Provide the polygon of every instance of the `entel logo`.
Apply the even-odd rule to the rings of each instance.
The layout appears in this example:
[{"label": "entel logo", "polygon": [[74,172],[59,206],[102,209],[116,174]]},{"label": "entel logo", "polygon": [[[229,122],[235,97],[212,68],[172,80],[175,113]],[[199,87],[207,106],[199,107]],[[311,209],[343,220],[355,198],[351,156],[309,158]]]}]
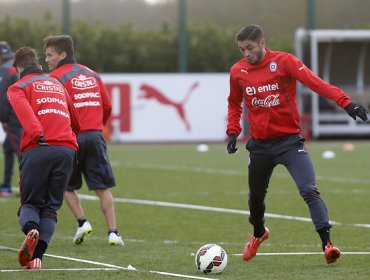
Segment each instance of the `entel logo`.
[{"label": "entel logo", "polygon": [[72,88],[79,89],[87,89],[96,87],[96,79],[92,77],[87,77],[84,75],[80,75],[76,78],[74,78],[71,80],[72,84]]},{"label": "entel logo", "polygon": [[275,84],[269,84],[261,86],[260,86],[256,88],[252,86],[253,87],[246,87],[245,91],[247,95],[252,96],[252,95],[256,95],[257,93],[261,93],[266,92],[275,91],[279,89],[279,87],[278,83],[273,83]]}]

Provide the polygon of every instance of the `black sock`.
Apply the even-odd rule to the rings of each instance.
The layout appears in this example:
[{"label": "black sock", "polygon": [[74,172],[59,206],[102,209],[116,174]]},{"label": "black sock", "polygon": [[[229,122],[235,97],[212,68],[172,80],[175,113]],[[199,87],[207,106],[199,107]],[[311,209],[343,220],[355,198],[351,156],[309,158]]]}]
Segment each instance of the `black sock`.
[{"label": "black sock", "polygon": [[78,226],[80,227],[84,226],[82,225],[88,220],[84,217],[83,217],[79,219],[78,219],[77,223],[78,221]]},{"label": "black sock", "polygon": [[37,244],[33,254],[32,259],[34,259],[38,258],[42,260],[43,255],[45,252],[48,246],[48,245],[45,241],[41,240],[39,240]]},{"label": "black sock", "polygon": [[330,238],[330,228],[324,228],[317,230],[317,231],[321,239],[322,243],[323,250],[325,250],[325,245],[326,247],[328,241],[329,242],[331,243]]},{"label": "black sock", "polygon": [[254,226],[254,237],[259,238],[260,238],[264,235],[265,231],[265,229],[264,225],[260,225],[258,226]]},{"label": "black sock", "polygon": [[31,230],[35,229],[39,231],[39,226],[36,222],[32,221],[30,221],[26,223],[23,228],[23,232],[27,235]]},{"label": "black sock", "polygon": [[113,232],[114,233],[117,235],[119,235],[117,229],[108,229],[108,235]]}]

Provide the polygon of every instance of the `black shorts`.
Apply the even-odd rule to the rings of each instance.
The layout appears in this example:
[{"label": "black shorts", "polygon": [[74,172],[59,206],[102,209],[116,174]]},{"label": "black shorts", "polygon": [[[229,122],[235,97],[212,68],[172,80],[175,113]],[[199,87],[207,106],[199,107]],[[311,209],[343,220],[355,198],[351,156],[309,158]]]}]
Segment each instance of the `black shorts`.
[{"label": "black shorts", "polygon": [[89,190],[104,189],[115,186],[115,180],[110,163],[108,158],[106,144],[101,131],[85,131],[78,134],[78,143],[79,147],[78,152],[78,163],[72,174],[71,178],[68,185],[67,190],[77,190],[81,188],[82,184],[82,173],[89,189]]},{"label": "black shorts", "polygon": [[73,166],[75,161],[75,156],[76,152],[72,149],[64,146],[49,146],[45,147],[38,147],[32,148],[23,153],[20,166],[20,188],[21,202],[22,206],[26,204],[35,207],[41,211],[48,211],[54,213],[59,210],[62,204],[64,195],[64,191],[73,170]]}]

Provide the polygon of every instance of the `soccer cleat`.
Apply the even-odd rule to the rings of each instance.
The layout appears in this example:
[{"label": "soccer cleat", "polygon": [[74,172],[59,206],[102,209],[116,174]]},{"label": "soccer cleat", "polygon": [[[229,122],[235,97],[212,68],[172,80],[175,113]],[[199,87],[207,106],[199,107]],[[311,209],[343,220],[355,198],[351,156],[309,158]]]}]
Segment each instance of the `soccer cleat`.
[{"label": "soccer cleat", "polygon": [[335,263],[340,256],[341,252],[339,248],[333,246],[331,242],[328,241],[326,247],[325,245],[324,253],[327,264],[330,264]]},{"label": "soccer cleat", "polygon": [[24,265],[24,269],[28,269],[37,270],[41,269],[42,263],[41,259],[37,258],[36,258],[32,260],[25,266]]},{"label": "soccer cleat", "polygon": [[109,244],[112,245],[121,245],[121,246],[125,245],[125,244],[121,236],[120,235],[113,232],[111,232],[108,237]]},{"label": "soccer cleat", "polygon": [[73,243],[78,245],[82,243],[83,242],[85,237],[89,236],[92,232],[92,228],[89,222],[87,221],[85,221],[83,225],[80,227],[78,227],[75,235],[73,239]]},{"label": "soccer cleat", "polygon": [[25,239],[20,248],[18,254],[18,259],[19,263],[23,266],[26,266],[30,261],[33,255],[33,253],[38,242],[39,237],[39,233],[36,229],[32,229],[26,236]]},{"label": "soccer cleat", "polygon": [[246,245],[243,252],[243,259],[246,261],[248,261],[252,259],[257,253],[259,247],[261,243],[265,240],[269,238],[269,232],[268,228],[265,227],[265,232],[263,236],[261,238],[257,238],[251,235],[249,235],[249,241]]}]

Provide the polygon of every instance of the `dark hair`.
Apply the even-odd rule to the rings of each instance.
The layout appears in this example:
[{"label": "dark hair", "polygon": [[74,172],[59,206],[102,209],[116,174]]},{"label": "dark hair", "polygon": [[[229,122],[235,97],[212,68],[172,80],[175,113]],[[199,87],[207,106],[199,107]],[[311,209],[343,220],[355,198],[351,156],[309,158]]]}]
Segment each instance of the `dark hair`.
[{"label": "dark hair", "polygon": [[253,24],[251,24],[241,29],[236,35],[236,40],[239,41],[249,40],[257,42],[261,40],[264,36],[262,29],[260,26]]},{"label": "dark hair", "polygon": [[73,56],[74,54],[74,49],[73,42],[72,38],[68,35],[59,35],[55,36],[49,36],[44,39],[44,47],[45,49],[49,47],[54,47],[57,53],[59,54],[63,52],[66,52],[67,56]]},{"label": "dark hair", "polygon": [[15,67],[21,67],[25,69],[31,66],[38,66],[39,64],[38,58],[36,50],[30,47],[26,46],[25,46],[18,49],[15,54],[13,65]]}]

